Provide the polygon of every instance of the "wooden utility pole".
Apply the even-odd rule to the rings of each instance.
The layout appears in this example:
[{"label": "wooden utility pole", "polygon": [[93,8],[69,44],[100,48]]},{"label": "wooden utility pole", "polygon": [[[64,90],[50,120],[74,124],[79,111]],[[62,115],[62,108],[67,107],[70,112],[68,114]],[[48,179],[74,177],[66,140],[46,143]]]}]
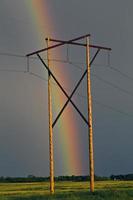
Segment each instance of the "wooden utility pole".
[{"label": "wooden utility pole", "polygon": [[89,159],[90,175],[90,191],[93,192],[94,192],[94,160],[93,143],[93,135],[92,118],[92,106],[91,89],[90,72],[90,52],[89,41],[89,37],[86,37],[86,56],[87,72],[87,88],[88,104],[88,115],[89,131]]},{"label": "wooden utility pole", "polygon": [[[93,143],[93,139],[92,118],[92,109],[91,90],[90,71],[90,67],[93,63],[100,51],[101,50],[111,51],[111,48],[95,45],[89,44],[89,40],[90,34],[87,34],[67,41],[48,38],[46,39],[47,41],[47,48],[41,49],[28,54],[25,56],[29,57],[33,55],[37,55],[37,56],[41,62],[48,72],[48,96],[49,126],[49,136],[50,166],[50,192],[54,194],[54,172],[53,151],[53,134],[52,132],[55,125],[61,116],[68,104],[70,102],[89,128],[89,153],[90,173],[90,191],[94,193],[94,162]],[[71,94],[69,96],[55,76],[49,67],[50,67],[49,52],[50,49],[54,49],[60,46],[63,46],[67,44],[79,46],[86,48],[86,59],[87,69],[86,69],[77,83]],[[54,121],[52,125],[52,114],[51,95],[51,91],[50,80],[52,77],[58,86],[67,98],[67,100]],[[87,97],[88,103],[88,120],[84,115],[78,108],[75,104],[72,99],[73,95],[75,94],[79,86],[86,75],[87,73],[87,93],[88,99]],[[42,58],[41,59],[40,53],[46,51],[47,51],[48,63],[48,67],[46,64]],[[92,48],[97,49],[97,50],[92,59],[90,61],[90,48]],[[79,40],[84,39],[82,38],[86,38],[86,43],[76,42]],[[58,43],[51,46],[49,46],[50,41]]]},{"label": "wooden utility pole", "polygon": [[[52,99],[51,94],[51,76],[49,72],[48,73],[48,105],[49,121],[49,155],[50,171],[50,193],[53,194],[54,192],[54,162],[53,147],[53,135],[52,120],[52,101],[51,97]],[[50,66],[50,57],[49,50],[47,50],[47,55],[48,65],[48,69]],[[49,38],[45,41],[47,41],[47,49],[49,46]]]}]

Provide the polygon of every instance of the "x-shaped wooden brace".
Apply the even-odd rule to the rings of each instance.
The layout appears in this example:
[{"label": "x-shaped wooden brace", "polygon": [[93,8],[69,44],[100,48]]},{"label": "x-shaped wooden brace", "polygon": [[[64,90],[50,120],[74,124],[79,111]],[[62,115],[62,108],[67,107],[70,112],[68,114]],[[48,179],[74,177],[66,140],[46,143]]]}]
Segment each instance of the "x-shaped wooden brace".
[{"label": "x-shaped wooden brace", "polygon": [[[64,110],[70,101],[71,103],[77,111],[81,117],[85,122],[89,127],[89,125],[88,121],[85,117],[75,104],[72,100],[72,98],[77,89],[87,73],[87,68],[85,71],[78,82],[77,83],[70,96],[67,93],[61,85],[57,79],[49,68],[39,54],[40,53],[36,53],[36,54],[44,66],[48,71],[48,72],[52,77],[57,84],[64,94],[68,99],[62,108],[54,121],[52,125],[52,129],[53,128],[60,117]],[[91,61],[90,64],[91,66],[94,61],[96,57],[100,50],[101,49],[98,49]]]}]

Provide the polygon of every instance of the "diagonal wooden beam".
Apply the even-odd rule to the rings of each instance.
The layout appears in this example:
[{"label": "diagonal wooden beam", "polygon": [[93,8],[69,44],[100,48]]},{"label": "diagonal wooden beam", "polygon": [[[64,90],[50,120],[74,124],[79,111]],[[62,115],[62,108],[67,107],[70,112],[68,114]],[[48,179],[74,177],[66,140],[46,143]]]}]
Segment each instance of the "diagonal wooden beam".
[{"label": "diagonal wooden beam", "polygon": [[44,66],[48,71],[48,72],[54,80],[65,95],[66,96],[77,111],[81,117],[85,122],[89,127],[88,121],[81,112],[75,104],[71,99],[69,99],[69,95],[67,93],[56,78],[52,72],[48,67],[39,54],[38,53],[36,54]]},{"label": "diagonal wooden beam", "polygon": [[[68,104],[72,98],[79,86],[82,81],[87,73],[87,68],[85,71],[76,85],[74,89],[66,102],[62,108],[54,121],[52,125],[52,127],[54,127],[61,115]],[[96,57],[100,51],[100,49],[98,49],[91,61],[90,64],[91,66],[94,61]]]}]

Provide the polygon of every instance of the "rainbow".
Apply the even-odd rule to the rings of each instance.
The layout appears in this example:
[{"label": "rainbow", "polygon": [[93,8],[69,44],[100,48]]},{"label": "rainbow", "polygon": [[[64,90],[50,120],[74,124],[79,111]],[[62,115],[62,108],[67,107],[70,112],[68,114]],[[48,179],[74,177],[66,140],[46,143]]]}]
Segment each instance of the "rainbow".
[{"label": "rainbow", "polygon": [[[72,108],[68,107],[65,112],[64,116],[58,121],[57,125],[56,125],[60,136],[58,145],[60,145],[60,149],[62,153],[60,160],[62,160],[65,173],[65,174],[69,175],[73,174],[76,175],[80,175],[82,172],[82,156],[80,155],[79,148],[81,148],[80,144],[80,140],[78,136],[77,135],[78,129],[77,131],[76,121],[74,121],[74,116],[73,118],[74,113]],[[43,33],[43,40],[45,36],[46,37],[53,35],[56,29],[54,23],[53,18],[50,14],[50,2],[48,5],[48,1],[40,0],[25,0],[26,6],[27,6],[34,23],[35,33],[37,37],[39,44],[42,43],[42,38],[39,38],[41,32],[42,35]],[[65,99],[63,95],[59,94],[52,89],[52,93],[54,97],[54,103],[53,108],[54,112],[57,112],[60,103],[64,104],[65,103]],[[61,82],[66,82],[66,87],[70,88],[68,83],[70,82],[68,77],[64,79],[64,76]],[[62,77],[63,71],[57,67],[56,70],[58,70],[57,73],[62,75],[59,77]],[[58,51],[57,54],[59,54]]]}]

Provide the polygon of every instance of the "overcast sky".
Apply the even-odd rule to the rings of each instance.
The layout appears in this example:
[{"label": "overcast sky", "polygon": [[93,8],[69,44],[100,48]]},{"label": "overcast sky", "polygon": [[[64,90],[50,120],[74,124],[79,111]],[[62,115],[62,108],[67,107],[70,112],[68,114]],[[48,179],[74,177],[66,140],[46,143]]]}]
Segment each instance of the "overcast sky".
[{"label": "overcast sky", "polygon": [[[133,91],[132,87],[133,83],[132,48],[133,41],[132,37],[133,33],[133,29],[132,24],[133,14],[132,10],[133,4],[132,0],[111,0],[113,1],[105,0],[63,0],[44,0],[44,5],[49,5],[49,10],[53,25],[51,24],[47,28],[46,33],[53,37],[61,39],[70,39],[87,33],[91,33],[91,43],[99,45],[107,46],[112,48],[110,59],[110,63],[108,63],[108,56],[107,52],[101,51],[91,69],[91,73],[93,105],[94,148],[95,154],[95,174],[100,175],[107,175],[125,173],[132,173],[133,165],[133,122],[133,108],[132,104],[133,100]],[[34,76],[24,73],[0,71],[0,168],[0,176],[26,176],[30,174],[41,176],[49,176],[48,163],[48,129],[47,106],[47,86],[46,82]],[[25,55],[35,49],[42,48],[44,44],[40,42],[47,36],[37,32],[35,29],[34,21],[25,0],[0,0],[0,53],[11,53]],[[83,168],[80,174],[88,174],[88,157],[87,128],[76,112],[74,112],[78,130],[77,137],[82,143],[82,153]],[[24,71],[26,68],[26,59],[0,55],[0,69],[7,69]],[[74,174],[76,170],[70,171],[65,171],[65,167],[62,160],[60,160],[61,154],[58,144],[59,137],[58,132],[55,128],[55,175],[70,174]],[[71,84],[73,87],[83,71],[81,69],[70,67],[66,70],[64,64],[64,72],[70,75]],[[84,62],[82,55],[82,51],[71,48],[69,53],[72,60],[79,62]],[[76,95],[74,100],[87,117],[86,108],[86,100]],[[78,91],[81,95],[86,95],[85,79]],[[47,73],[41,70],[41,65],[36,73],[43,77],[47,78]],[[31,61],[30,66],[32,71],[36,70],[34,67],[36,61]],[[91,57],[95,51],[91,50]],[[52,32],[54,26],[55,30]]]}]

